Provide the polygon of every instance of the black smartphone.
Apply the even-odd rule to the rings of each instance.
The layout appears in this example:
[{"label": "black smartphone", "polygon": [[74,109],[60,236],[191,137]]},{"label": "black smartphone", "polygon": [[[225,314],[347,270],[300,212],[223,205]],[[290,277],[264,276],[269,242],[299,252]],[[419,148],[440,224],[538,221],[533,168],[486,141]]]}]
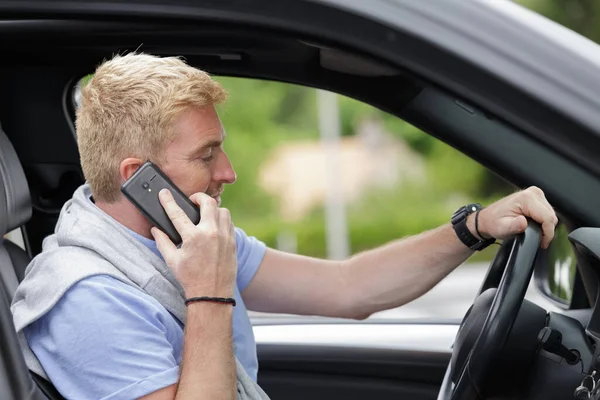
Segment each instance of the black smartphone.
[{"label": "black smartphone", "polygon": [[158,197],[158,193],[163,189],[168,189],[172,194],[176,202],[195,225],[200,221],[200,215],[199,208],[152,162],[148,161],[143,164],[121,187],[122,192],[152,224],[168,235],[168,236],[175,245],[179,245],[182,241],[182,239],[162,206]]}]

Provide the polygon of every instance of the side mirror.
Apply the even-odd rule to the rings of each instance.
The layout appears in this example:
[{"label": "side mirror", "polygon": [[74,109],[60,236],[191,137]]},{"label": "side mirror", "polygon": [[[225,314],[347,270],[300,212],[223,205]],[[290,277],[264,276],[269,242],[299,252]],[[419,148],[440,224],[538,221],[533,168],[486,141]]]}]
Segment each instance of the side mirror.
[{"label": "side mirror", "polygon": [[577,270],[577,262],[574,248],[569,239],[569,233],[563,224],[559,224],[556,228],[555,233],[555,237],[547,250],[540,250],[536,261],[535,278],[535,283],[542,295],[556,305],[562,308],[569,308],[572,302]]}]

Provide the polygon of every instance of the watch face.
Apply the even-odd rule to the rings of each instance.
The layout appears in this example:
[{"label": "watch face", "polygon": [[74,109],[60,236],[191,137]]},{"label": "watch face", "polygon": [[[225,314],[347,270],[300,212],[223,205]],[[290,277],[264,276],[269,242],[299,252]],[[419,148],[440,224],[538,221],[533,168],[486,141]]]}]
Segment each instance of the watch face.
[{"label": "watch face", "polygon": [[478,203],[473,203],[461,207],[457,210],[455,212],[452,216],[451,219],[452,224],[456,224],[459,221],[465,218],[469,215],[473,213],[482,208],[482,206]]},{"label": "watch face", "polygon": [[481,208],[481,206],[479,204],[475,203],[473,204],[471,204],[465,207],[468,208],[469,214],[476,212],[477,210]]}]

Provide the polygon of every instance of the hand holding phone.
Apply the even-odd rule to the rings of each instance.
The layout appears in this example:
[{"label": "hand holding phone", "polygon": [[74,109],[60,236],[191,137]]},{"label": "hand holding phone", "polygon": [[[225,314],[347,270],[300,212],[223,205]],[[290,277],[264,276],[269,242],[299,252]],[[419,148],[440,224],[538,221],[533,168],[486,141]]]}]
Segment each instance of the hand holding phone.
[{"label": "hand holding phone", "polygon": [[181,210],[168,191],[163,191],[160,196],[161,203],[183,240],[182,245],[178,248],[169,240],[166,234],[156,228],[151,228],[158,247],[166,262],[182,285],[187,298],[205,296],[230,298],[234,296],[235,283],[237,272],[236,240],[235,233],[229,210],[218,207],[214,199],[203,193],[197,193],[191,196],[192,201],[200,206],[201,214],[201,220],[200,224],[194,224],[181,214]]},{"label": "hand holding phone", "polygon": [[[152,228],[152,234],[164,259],[184,288],[187,297],[203,296],[222,297],[233,297],[237,267],[235,232],[229,211],[218,207],[214,199],[203,193],[192,194],[193,201],[188,198],[157,166],[150,162],[145,162],[122,186],[122,192],[156,228]],[[180,211],[186,214],[187,218],[182,217]],[[162,189],[169,190],[159,195]],[[200,208],[203,214],[201,221]]]}]

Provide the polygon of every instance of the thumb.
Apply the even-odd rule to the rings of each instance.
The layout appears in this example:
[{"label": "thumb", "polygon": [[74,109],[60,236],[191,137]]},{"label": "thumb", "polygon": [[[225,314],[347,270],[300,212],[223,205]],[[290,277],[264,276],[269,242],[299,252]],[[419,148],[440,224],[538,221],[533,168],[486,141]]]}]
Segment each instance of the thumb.
[{"label": "thumb", "polygon": [[510,230],[513,234],[517,234],[521,233],[525,231],[527,227],[527,221],[526,217],[521,215],[522,216],[515,217],[511,222]]},{"label": "thumb", "polygon": [[158,249],[162,255],[165,260],[170,259],[170,255],[177,250],[177,248],[166,234],[156,227],[151,227],[151,233],[155,240]]}]

